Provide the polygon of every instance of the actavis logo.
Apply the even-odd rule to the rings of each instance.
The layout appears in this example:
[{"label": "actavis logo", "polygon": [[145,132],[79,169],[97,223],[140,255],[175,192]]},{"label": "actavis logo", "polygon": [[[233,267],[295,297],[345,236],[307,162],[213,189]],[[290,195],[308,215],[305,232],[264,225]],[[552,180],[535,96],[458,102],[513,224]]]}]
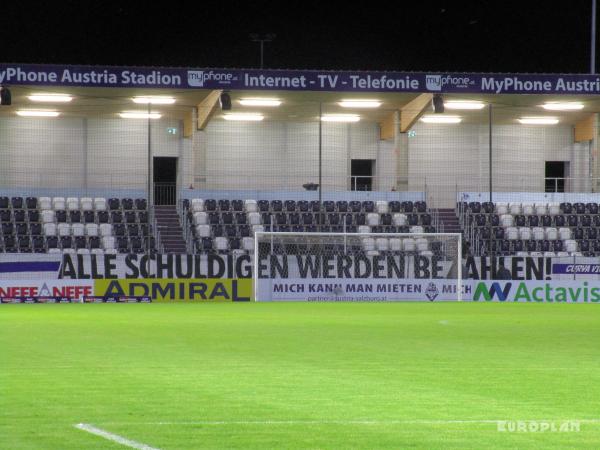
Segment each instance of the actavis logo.
[{"label": "actavis logo", "polygon": [[500,283],[496,282],[492,283],[488,291],[487,285],[483,281],[477,284],[473,297],[473,301],[479,301],[482,296],[485,301],[492,301],[496,295],[499,301],[506,301],[510,292],[512,285],[513,284],[509,282],[504,284],[504,288],[501,287]]}]

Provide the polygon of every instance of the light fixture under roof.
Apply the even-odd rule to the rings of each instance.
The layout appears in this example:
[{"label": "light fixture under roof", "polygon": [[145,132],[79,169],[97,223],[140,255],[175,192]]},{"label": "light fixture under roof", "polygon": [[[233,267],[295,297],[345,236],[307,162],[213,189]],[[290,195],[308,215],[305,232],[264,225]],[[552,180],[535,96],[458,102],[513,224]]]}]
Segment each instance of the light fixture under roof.
[{"label": "light fixture under roof", "polygon": [[261,121],[265,118],[262,114],[254,113],[232,113],[230,114],[226,114],[222,117],[226,120],[231,121]]},{"label": "light fixture under roof", "polygon": [[133,102],[139,104],[172,104],[176,102],[175,98],[166,96],[140,96],[136,97],[133,97]]},{"label": "light fixture under roof", "polygon": [[375,100],[355,99],[353,100],[343,100],[339,102],[339,105],[345,108],[377,108],[381,106],[382,102]]},{"label": "light fixture under roof", "polygon": [[449,100],[444,102],[444,106],[446,109],[463,110],[476,110],[483,109],[485,105],[484,103],[479,101],[457,100]]},{"label": "light fixture under roof", "polygon": [[553,125],[558,123],[560,121],[555,117],[523,117],[518,119],[521,124],[532,125]]},{"label": "light fixture under roof", "polygon": [[40,110],[19,110],[15,112],[17,113],[17,115],[25,117],[56,117],[60,115],[60,112],[56,111]]},{"label": "light fixture under roof", "polygon": [[326,114],[321,117],[321,120],[325,122],[357,122],[360,120],[360,116],[355,114]]},{"label": "light fixture under roof", "polygon": [[440,115],[428,115],[423,117],[419,120],[426,123],[443,124],[456,124],[461,122],[462,118],[458,116]]},{"label": "light fixture under roof", "polygon": [[281,100],[274,98],[246,98],[241,100],[240,98],[239,103],[244,106],[257,106],[276,107],[281,105]]},{"label": "light fixture under roof", "polygon": [[546,110],[559,111],[575,111],[580,110],[584,108],[584,104],[579,102],[547,102],[540,106]]},{"label": "light fixture under roof", "polygon": [[45,93],[37,93],[28,96],[28,99],[35,102],[47,102],[62,103],[66,103],[72,101],[73,97],[69,95],[65,94]]},{"label": "light fixture under roof", "polygon": [[125,111],[125,112],[118,113],[121,118],[132,119],[158,119],[162,116],[161,115],[160,113],[152,113],[136,111]]}]

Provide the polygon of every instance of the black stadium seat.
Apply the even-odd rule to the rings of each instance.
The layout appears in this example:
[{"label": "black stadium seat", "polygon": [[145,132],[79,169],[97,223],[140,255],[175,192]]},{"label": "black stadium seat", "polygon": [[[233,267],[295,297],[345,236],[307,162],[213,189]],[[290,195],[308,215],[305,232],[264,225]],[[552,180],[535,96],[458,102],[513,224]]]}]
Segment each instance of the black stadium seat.
[{"label": "black stadium seat", "polygon": [[240,212],[244,210],[244,203],[242,200],[236,199],[238,200],[232,200],[231,203],[231,209],[235,212]]},{"label": "black stadium seat", "polygon": [[[141,198],[137,198],[136,200],[135,198],[135,206],[138,211],[143,211],[147,210],[147,203],[146,199]],[[183,200],[183,205],[185,209],[189,209],[189,202],[188,198]]]},{"label": "black stadium seat", "polygon": [[123,198],[121,201],[121,206],[123,210],[128,211],[133,209],[134,203],[133,199],[129,198]]},{"label": "black stadium seat", "polygon": [[27,209],[37,209],[38,200],[37,197],[27,197],[26,200],[26,205]]},{"label": "black stadium seat", "polygon": [[539,225],[539,216],[535,215],[529,215],[531,216],[527,216],[527,226],[532,227],[538,227]]},{"label": "black stadium seat", "polygon": [[230,209],[230,204],[229,200],[225,199],[220,199],[222,200],[218,200],[218,207],[220,211],[229,211]]},{"label": "black stadium seat", "polygon": [[109,198],[108,203],[108,209],[112,211],[119,210],[120,208],[120,200],[117,198]]},{"label": "black stadium seat", "polygon": [[29,210],[27,216],[28,214],[28,220],[30,223],[35,222],[39,222],[40,220],[40,214],[38,210]]},{"label": "black stadium seat", "polygon": [[11,200],[11,204],[13,209],[22,209],[23,207],[23,198],[21,197],[12,197]]},{"label": "black stadium seat", "polygon": [[26,218],[26,211],[21,209],[15,209],[17,210],[13,210],[13,220],[16,222],[25,222]]}]

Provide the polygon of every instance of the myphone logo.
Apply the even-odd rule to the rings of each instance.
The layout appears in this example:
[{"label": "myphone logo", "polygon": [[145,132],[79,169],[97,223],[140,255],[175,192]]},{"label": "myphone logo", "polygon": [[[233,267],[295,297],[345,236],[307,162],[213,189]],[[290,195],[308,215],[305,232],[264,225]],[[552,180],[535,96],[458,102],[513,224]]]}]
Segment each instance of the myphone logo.
[{"label": "myphone logo", "polygon": [[499,301],[506,301],[508,297],[512,287],[512,283],[509,282],[504,284],[503,288],[500,283],[496,282],[492,283],[488,290],[488,288],[485,282],[479,282],[476,287],[473,298],[473,301],[479,301],[483,296],[483,300],[488,301],[492,301],[495,295]]},{"label": "myphone logo", "polygon": [[228,85],[236,79],[232,73],[216,72],[212,71],[188,71],[188,85],[196,87],[204,87],[206,82],[213,81],[220,85]]}]

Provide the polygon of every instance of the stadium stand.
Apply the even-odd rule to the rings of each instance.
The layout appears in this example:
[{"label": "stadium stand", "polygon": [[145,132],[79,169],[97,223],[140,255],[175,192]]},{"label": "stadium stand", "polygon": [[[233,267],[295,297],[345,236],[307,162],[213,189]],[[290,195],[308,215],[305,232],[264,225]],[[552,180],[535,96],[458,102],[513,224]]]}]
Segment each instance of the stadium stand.
[{"label": "stadium stand", "polygon": [[474,247],[479,248],[481,254],[491,254],[526,256],[596,256],[600,254],[600,217],[598,213],[599,207],[598,203],[542,202],[538,203],[528,202],[516,202],[512,203],[500,202],[468,202],[458,206],[466,212],[465,231],[469,228],[473,230],[471,234],[474,238]]},{"label": "stadium stand", "polygon": [[[314,201],[285,199],[281,200],[260,200],[250,199],[244,200],[206,199],[194,198],[181,201],[181,208],[185,230],[187,248],[192,253],[228,253],[252,252],[254,248],[253,236],[256,231],[279,231],[301,233],[319,232],[376,233],[436,233],[436,228],[433,224],[433,219],[424,201],[349,201]],[[364,250],[383,251],[403,245],[405,251],[417,252],[424,255],[430,254],[426,240],[404,239],[402,243],[392,243],[381,237],[378,242],[367,240]]]},{"label": "stadium stand", "polygon": [[[29,197],[25,198],[1,196],[0,201],[0,217],[1,231],[0,250],[9,253],[55,253],[59,252],[84,254],[121,253],[152,253],[158,250],[145,199],[117,198],[112,199],[81,197]],[[107,214],[107,204],[111,214]]]}]

